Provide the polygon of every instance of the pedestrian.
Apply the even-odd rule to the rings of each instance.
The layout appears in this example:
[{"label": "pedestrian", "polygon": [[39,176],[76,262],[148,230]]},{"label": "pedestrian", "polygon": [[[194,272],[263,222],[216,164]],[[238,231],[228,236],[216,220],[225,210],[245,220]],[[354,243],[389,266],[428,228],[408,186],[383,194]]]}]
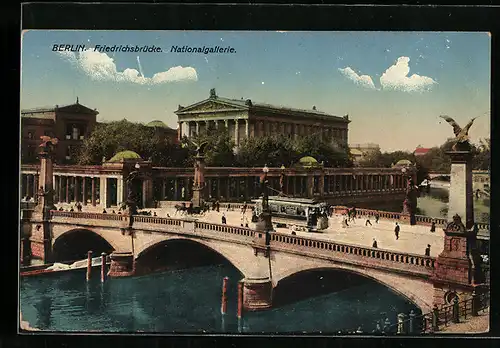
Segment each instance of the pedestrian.
[{"label": "pedestrian", "polygon": [[216,202],[216,211],[219,212],[220,210],[220,203],[218,199]]},{"label": "pedestrian", "polygon": [[430,256],[430,247],[432,247],[428,244],[426,249],[425,250],[425,256]]},{"label": "pedestrian", "polygon": [[230,211],[231,207],[230,203],[228,203],[227,206],[227,211]]},{"label": "pedestrian", "polygon": [[154,217],[158,217],[157,216],[156,210],[153,214]]},{"label": "pedestrian", "polygon": [[373,242],[372,247],[374,248],[378,248],[378,246],[377,242],[375,238],[373,238]]},{"label": "pedestrian", "polygon": [[396,221],[396,225],[394,230],[396,238],[397,241],[399,238],[400,227]]},{"label": "pedestrian", "polygon": [[431,223],[431,227],[430,231],[433,232],[435,232],[436,225],[434,219]]},{"label": "pedestrian", "polygon": [[366,226],[369,224],[371,227],[372,225],[370,219],[368,218],[365,223],[365,227]]},{"label": "pedestrian", "polygon": [[222,224],[226,224],[226,219],[225,214],[223,214],[221,220],[222,218]]},{"label": "pedestrian", "polygon": [[249,218],[245,217],[245,228],[248,228],[249,226],[248,219]]},{"label": "pedestrian", "polygon": [[116,214],[115,210],[112,210],[112,214]]},{"label": "pedestrian", "polygon": [[105,214],[107,213],[106,209],[103,209],[102,213]]},{"label": "pedestrian", "polygon": [[71,206],[70,212],[74,212],[73,206]]},{"label": "pedestrian", "polygon": [[375,217],[375,221],[378,225],[379,219],[379,215],[380,214],[376,213]]}]

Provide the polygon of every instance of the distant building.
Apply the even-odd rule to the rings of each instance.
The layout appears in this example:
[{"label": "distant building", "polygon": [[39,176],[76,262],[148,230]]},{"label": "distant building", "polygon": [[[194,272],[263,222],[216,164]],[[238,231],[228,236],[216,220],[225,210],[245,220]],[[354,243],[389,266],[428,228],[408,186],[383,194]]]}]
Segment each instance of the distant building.
[{"label": "distant building", "polygon": [[412,153],[416,156],[422,156],[426,154],[430,151],[430,148],[417,147],[414,151],[414,153]]},{"label": "distant building", "polygon": [[155,120],[146,124],[146,126],[155,128],[156,135],[157,134],[167,139],[172,143],[178,143],[178,130],[169,127],[163,122],[159,120]]},{"label": "distant building", "polygon": [[237,147],[243,138],[283,134],[294,139],[308,135],[316,135],[323,140],[330,141],[347,149],[348,137],[348,126],[350,122],[347,115],[341,117],[332,115],[319,111],[313,106],[311,110],[297,109],[254,102],[249,99],[245,100],[231,99],[217,96],[215,90],[211,88],[209,98],[187,106],[179,106],[175,112],[178,117],[178,135],[179,139],[184,136],[191,137],[224,126],[229,132]]},{"label": "distant building", "polygon": [[97,111],[80,104],[77,97],[76,103],[67,105],[29,109],[21,110],[21,159],[22,163],[32,163],[37,161],[38,148],[41,142],[40,137],[45,136],[55,137],[59,140],[55,155],[55,161],[60,164],[71,163],[73,150],[82,145],[84,139],[88,137],[96,124]]},{"label": "distant building", "polygon": [[380,151],[380,148],[378,144],[371,143],[368,143],[364,144],[349,144],[350,153],[352,158],[353,158],[354,164],[357,164],[364,159],[370,154],[374,152]]}]

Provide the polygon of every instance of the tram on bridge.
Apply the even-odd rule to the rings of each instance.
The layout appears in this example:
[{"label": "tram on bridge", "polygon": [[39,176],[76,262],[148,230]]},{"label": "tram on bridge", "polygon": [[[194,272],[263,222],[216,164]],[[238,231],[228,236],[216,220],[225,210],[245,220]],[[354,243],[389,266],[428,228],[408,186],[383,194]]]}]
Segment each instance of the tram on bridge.
[{"label": "tram on bridge", "polygon": [[[328,211],[329,205],[324,202],[320,202],[314,199],[297,198],[293,198],[281,196],[269,196],[268,201],[269,207],[271,212],[273,225],[277,227],[298,227],[306,230],[310,232],[320,231],[328,228]],[[262,198],[253,200],[255,207],[255,212],[257,216],[262,212]]]}]

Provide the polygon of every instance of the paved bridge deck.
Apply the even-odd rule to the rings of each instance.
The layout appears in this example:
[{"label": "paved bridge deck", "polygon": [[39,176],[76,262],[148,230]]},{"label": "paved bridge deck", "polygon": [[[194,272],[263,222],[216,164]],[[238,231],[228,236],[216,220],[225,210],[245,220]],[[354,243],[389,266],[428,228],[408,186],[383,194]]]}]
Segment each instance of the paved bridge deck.
[{"label": "paved bridge deck", "polygon": [[[372,226],[365,226],[366,218],[357,218],[355,223],[350,222],[348,228],[343,228],[341,222],[343,218],[339,215],[333,215],[329,220],[329,228],[320,233],[300,232],[295,232],[299,236],[306,236],[309,238],[339,242],[367,247],[371,247],[373,242],[373,238],[377,239],[378,247],[383,249],[401,252],[424,255],[426,246],[431,244],[431,256],[436,257],[443,250],[444,237],[444,233],[442,229],[437,227],[435,232],[430,232],[430,226],[400,224],[401,228],[398,241],[394,233],[395,221],[380,219],[378,225],[372,217],[371,220]],[[242,215],[240,209],[232,211],[222,210],[220,212],[212,211],[207,212],[204,216],[196,216],[196,219],[201,221],[220,224],[222,219],[223,213],[226,217],[229,226],[240,226]],[[172,218],[180,218],[184,216],[182,213],[175,213],[175,209],[171,208],[164,208],[160,209],[151,209],[152,213],[155,211],[159,217],[166,217],[168,213]],[[276,231],[283,233],[291,233],[291,229],[287,228],[277,228]],[[245,216],[249,223],[251,219],[251,212],[248,210]]]}]

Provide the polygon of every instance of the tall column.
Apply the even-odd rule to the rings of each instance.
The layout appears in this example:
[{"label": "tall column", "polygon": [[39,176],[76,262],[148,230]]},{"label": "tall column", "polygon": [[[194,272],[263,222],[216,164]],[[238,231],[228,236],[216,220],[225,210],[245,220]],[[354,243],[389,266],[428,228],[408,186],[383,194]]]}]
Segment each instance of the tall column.
[{"label": "tall column", "polygon": [[162,182],[161,195],[160,200],[164,200],[166,196],[167,193],[166,192],[167,186],[166,188],[167,184],[166,186],[167,179],[166,178],[162,178]]},{"label": "tall column", "polygon": [[32,192],[32,183],[31,174],[27,174],[29,175],[26,175],[26,185],[27,195],[31,197],[35,197],[34,196]]},{"label": "tall column", "polygon": [[108,195],[107,188],[108,190],[107,183],[107,178],[105,177],[100,177],[100,200],[100,204],[103,208],[107,208],[108,206]]},{"label": "tall column", "polygon": [[201,134],[199,132],[200,126],[198,121],[195,122],[196,129],[196,133],[197,135]]},{"label": "tall column", "polygon": [[211,198],[212,198],[212,189],[213,179],[209,178],[207,178],[206,183],[207,181],[208,191],[208,197]]},{"label": "tall column", "polygon": [[79,201],[79,192],[78,177],[76,176],[73,177],[74,191],[74,201],[77,202]]},{"label": "tall column", "polygon": [[313,197],[314,189],[314,177],[312,174],[308,174],[307,176],[306,187],[306,195],[308,198],[312,198]]},{"label": "tall column", "polygon": [[221,189],[220,191],[221,185],[221,181],[219,177],[217,177],[217,200],[220,200],[221,194]]},{"label": "tall column", "polygon": [[229,130],[229,120],[225,119],[224,122],[225,128],[228,132]]},{"label": "tall column", "polygon": [[124,193],[124,182],[123,177],[118,177],[117,180],[117,205],[120,206],[126,199]]},{"label": "tall column", "polygon": [[82,177],[82,195],[83,205],[87,205],[87,198],[88,200],[87,193],[87,187],[86,185],[87,177]]},{"label": "tall column", "polygon": [[182,138],[182,128],[183,122],[178,122],[178,140],[179,142]]},{"label": "tall column", "polygon": [[66,198],[65,196],[65,202],[68,203],[69,203],[69,177],[67,176],[65,176],[66,191],[65,194]]},{"label": "tall column", "polygon": [[174,200],[179,200],[179,181],[176,177],[174,180]]},{"label": "tall column", "polygon": [[236,199],[239,200],[241,195],[240,194],[240,183],[241,185],[240,177],[236,177],[235,179]]},{"label": "tall column", "polygon": [[235,145],[238,146],[239,144],[239,120],[237,119],[234,120],[235,126],[235,136],[234,134],[235,141]]},{"label": "tall column", "polygon": [[370,175],[371,189],[372,190],[374,190],[375,186],[374,185],[374,175]]},{"label": "tall column", "polygon": [[321,173],[318,179],[318,190],[320,195],[323,196],[324,194],[324,185],[325,187],[324,173]]},{"label": "tall column", "polygon": [[219,122],[220,121],[216,120],[214,122],[215,129],[218,130],[219,128]]},{"label": "tall column", "polygon": [[228,176],[227,179],[226,185],[227,185],[226,198],[228,201],[231,196],[230,187],[231,181],[231,177]]},{"label": "tall column", "polygon": [[91,198],[92,206],[96,206],[96,179],[97,178],[93,177],[91,179]]},{"label": "tall column", "polygon": [[245,137],[248,138],[249,136],[249,120],[247,119],[245,119]]},{"label": "tall column", "polygon": [[332,177],[333,181],[333,193],[336,194],[337,192],[337,175],[334,174]]},{"label": "tall column", "polygon": [[58,200],[59,202],[63,202],[64,201],[63,194],[63,178],[60,174],[58,177],[57,175],[58,181]]}]

